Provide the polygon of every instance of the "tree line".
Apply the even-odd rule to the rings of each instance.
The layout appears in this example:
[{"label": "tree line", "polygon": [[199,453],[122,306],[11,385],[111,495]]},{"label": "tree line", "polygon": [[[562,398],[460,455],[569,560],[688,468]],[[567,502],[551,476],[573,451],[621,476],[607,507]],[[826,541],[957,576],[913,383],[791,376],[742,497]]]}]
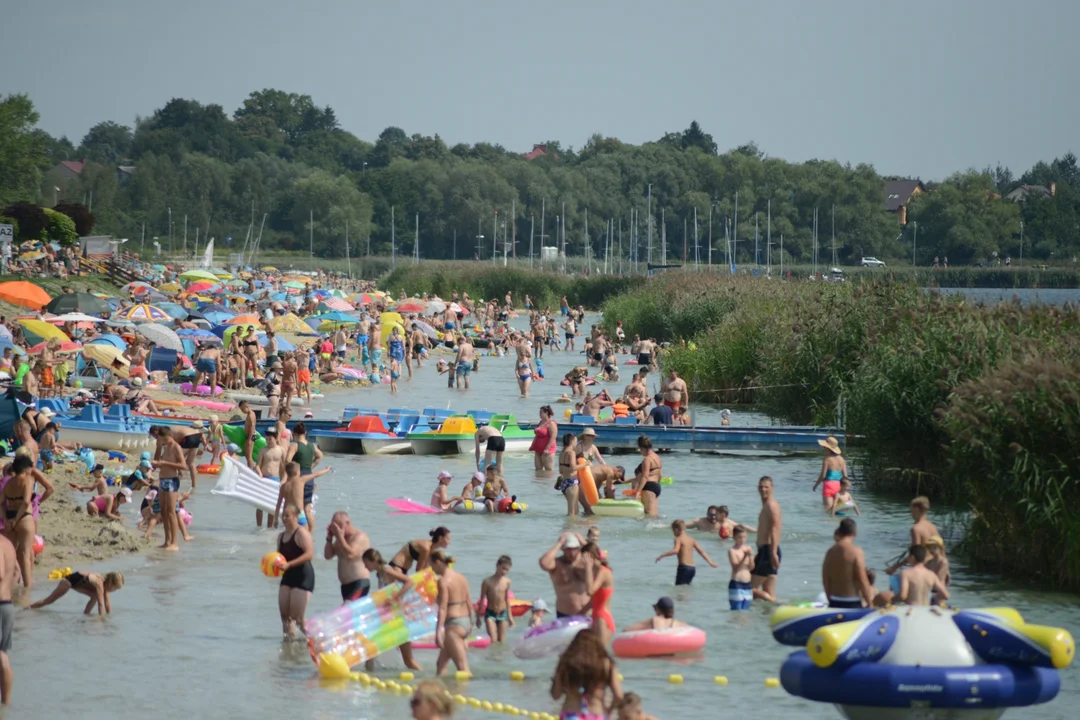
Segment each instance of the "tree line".
[{"label": "tree line", "polygon": [[[697,124],[638,146],[596,133],[579,150],[550,140],[534,159],[492,143],[448,145],[443,139],[387,127],[372,144],[341,129],[332,107],[318,107],[310,96],[268,89],[252,93],[231,115],[222,106],[175,98],[131,127],[107,120],[92,127],[77,145],[37,128],[38,116],[26,95],[0,97],[0,212],[18,202],[86,207],[96,232],[130,239],[156,238],[165,251],[193,250],[197,232],[237,251],[246,239],[261,234],[261,248],[310,251],[320,257],[344,257],[347,236],[352,255],[398,253],[440,258],[539,253],[540,245],[565,247],[567,254],[647,259],[650,230],[653,262],[660,262],[662,241],[668,262],[708,262],[723,264],[731,250],[739,264],[778,262],[782,251],[785,263],[832,262],[856,262],[865,254],[911,264],[914,251],[921,266],[940,255],[959,265],[1021,255],[1043,259],[1071,259],[1080,249],[1080,169],[1073,154],[1038,164],[1018,177],[1002,167],[963,171],[931,184],[909,204],[905,227],[883,209],[885,178],[870,165],[818,160],[794,163],[768,156],[752,142],[721,153],[715,140]],[[1020,185],[1052,186],[1055,194],[1029,193],[1022,203],[1004,197]],[[60,178],[54,168],[60,161],[88,161],[74,178]]]}]

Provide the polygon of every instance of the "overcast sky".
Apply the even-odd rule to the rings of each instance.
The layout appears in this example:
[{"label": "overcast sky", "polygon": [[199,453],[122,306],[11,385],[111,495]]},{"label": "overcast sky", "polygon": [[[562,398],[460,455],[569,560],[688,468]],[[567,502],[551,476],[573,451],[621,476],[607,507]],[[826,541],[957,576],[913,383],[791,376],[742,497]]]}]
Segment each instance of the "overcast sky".
[{"label": "overcast sky", "polygon": [[579,148],[593,132],[640,144],[698,120],[723,151],[753,139],[766,153],[795,161],[818,158],[871,163],[882,173],[938,179],[958,170],[1002,162],[1019,174],[1035,162],[1079,149],[1080,1],[908,0],[773,0],[769,2],[605,0],[481,0],[385,2],[358,0],[178,0],[8,0],[4,9],[0,93],[28,92],[41,114],[41,128],[77,143],[91,125],[107,119],[131,125],[136,115],[148,115],[174,96],[221,104],[230,114],[253,89],[272,88],[312,95],[316,103],[333,107],[343,128],[371,142],[387,125],[443,138],[447,143],[488,141],[522,152],[549,138]]}]

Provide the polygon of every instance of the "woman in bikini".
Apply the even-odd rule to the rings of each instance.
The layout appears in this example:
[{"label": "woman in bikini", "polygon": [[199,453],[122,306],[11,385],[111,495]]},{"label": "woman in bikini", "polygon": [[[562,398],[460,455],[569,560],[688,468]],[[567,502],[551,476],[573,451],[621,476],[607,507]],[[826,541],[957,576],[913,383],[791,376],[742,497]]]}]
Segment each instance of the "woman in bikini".
[{"label": "woman in bikini", "polygon": [[841,491],[841,481],[847,479],[847,470],[846,463],[842,455],[842,451],[836,438],[831,436],[826,439],[816,441],[825,451],[819,476],[811,489],[815,492],[818,486],[822,484],[822,498],[825,509],[831,512],[835,503],[836,495]]},{"label": "woman in bikini", "polygon": [[412,540],[402,547],[387,565],[403,573],[408,573],[415,562],[415,573],[428,567],[430,557],[435,551],[448,548],[451,538],[451,530],[441,525],[430,532],[430,539],[426,540],[422,539]]},{"label": "woman in bikini", "polygon": [[58,582],[57,586],[49,596],[30,605],[29,609],[36,609],[50,605],[65,595],[68,591],[73,590],[90,598],[84,610],[84,614],[90,614],[96,605],[99,615],[111,613],[110,593],[117,591],[123,587],[125,582],[123,574],[115,571],[105,574],[72,572]]},{"label": "woman in bikini", "polygon": [[576,516],[580,492],[579,481],[576,474],[577,467],[576,436],[572,433],[565,433],[563,437],[563,449],[559,457],[559,474],[554,488],[563,493],[567,503],[567,516]]},{"label": "woman in bikini", "polygon": [[593,579],[590,604],[594,630],[598,633],[605,647],[606,647],[616,629],[613,618],[608,607],[614,588],[613,574],[607,563],[606,557],[595,542],[586,542],[581,552],[591,555],[594,561],[592,565],[594,575]]},{"label": "woman in bikini", "polygon": [[36,523],[33,514],[32,501],[35,483],[33,458],[28,453],[16,456],[10,468],[11,477],[4,486],[1,495],[4,508],[4,534],[14,545],[22,576],[23,585],[28,589],[32,587],[33,576],[33,548]]},{"label": "woman in bikini", "polygon": [[540,423],[534,430],[534,440],[530,446],[530,451],[534,452],[534,468],[538,474],[551,472],[553,468],[553,459],[557,449],[558,427],[553,418],[554,412],[550,405],[544,405],[539,411]]},{"label": "woman in bikini", "polygon": [[[414,586],[407,574],[391,564],[385,562],[377,548],[368,548],[361,557],[362,561],[368,571],[375,574],[380,589],[394,583],[401,583],[402,587],[398,594],[398,598]],[[399,646],[403,662],[410,669],[418,671],[422,669],[413,657],[411,641]],[[373,669],[373,661],[366,666],[369,671]]]},{"label": "woman in bikini", "polygon": [[303,632],[306,608],[315,586],[315,574],[311,561],[314,555],[314,544],[311,536],[307,529],[299,524],[300,509],[290,503],[280,515],[285,529],[278,537],[277,548],[286,561],[281,567],[283,572],[279,589],[279,609],[285,641],[294,639],[297,627]]},{"label": "woman in bikini", "polygon": [[432,570],[439,576],[437,601],[438,605],[438,616],[436,628],[436,643],[441,650],[436,665],[436,675],[443,675],[448,664],[452,660],[457,670],[469,674],[469,669],[465,642],[473,627],[473,610],[469,585],[467,579],[461,574],[449,568],[453,559],[440,550],[436,550],[431,553],[430,562]]},{"label": "woman in bikini", "polygon": [[[258,359],[260,348],[255,326],[249,325],[241,343],[247,368],[254,378],[259,379]],[[246,384],[245,380],[246,376],[241,378],[242,386]]]},{"label": "woman in bikini", "polygon": [[[615,663],[595,629],[587,629],[578,633],[560,657],[553,678],[550,693],[553,700],[562,700],[562,707],[559,720],[605,720],[610,714],[614,706],[620,702],[623,694]],[[606,700],[609,688],[612,695],[611,703]]]}]

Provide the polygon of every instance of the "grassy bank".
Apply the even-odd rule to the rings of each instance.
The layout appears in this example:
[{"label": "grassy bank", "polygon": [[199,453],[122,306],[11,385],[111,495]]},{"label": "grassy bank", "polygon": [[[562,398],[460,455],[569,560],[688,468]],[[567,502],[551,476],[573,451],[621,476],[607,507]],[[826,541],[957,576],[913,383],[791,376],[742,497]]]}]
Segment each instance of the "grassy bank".
[{"label": "grassy bank", "polygon": [[1080,503],[1080,490],[1072,480],[1080,476],[1080,371],[1074,369],[1080,357],[1080,314],[1075,309],[1014,303],[978,306],[956,297],[923,292],[914,285],[880,281],[839,285],[678,274],[655,279],[637,290],[604,303],[605,323],[622,320],[626,331],[674,341],[662,364],[680,371],[700,398],[725,402],[752,401],[786,422],[832,425],[842,408],[848,432],[864,436],[869,481],[889,490],[918,493],[970,505],[973,512],[968,530],[973,559],[987,568],[1032,575],[1080,590],[1080,520],[1071,510]]},{"label": "grassy bank", "polygon": [[379,287],[396,296],[402,289],[408,294],[423,293],[436,294],[447,299],[455,291],[465,291],[473,298],[503,298],[507,291],[512,291],[516,305],[521,306],[527,294],[535,305],[541,307],[547,306],[557,313],[561,297],[565,295],[571,305],[582,305],[588,308],[597,308],[608,299],[645,283],[644,277],[564,275],[560,273],[531,270],[526,267],[505,267],[469,261],[429,261],[418,264],[400,264],[379,281]]}]

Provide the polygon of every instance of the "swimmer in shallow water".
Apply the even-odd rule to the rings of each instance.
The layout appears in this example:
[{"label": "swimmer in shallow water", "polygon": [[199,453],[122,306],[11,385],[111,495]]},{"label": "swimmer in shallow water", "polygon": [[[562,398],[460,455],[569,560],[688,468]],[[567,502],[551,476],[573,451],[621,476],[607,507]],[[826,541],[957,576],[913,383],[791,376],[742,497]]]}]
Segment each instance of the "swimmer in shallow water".
[{"label": "swimmer in shallow water", "polygon": [[[513,627],[515,624],[511,610],[509,594],[511,586],[511,581],[508,574],[512,567],[512,559],[504,554],[497,561],[495,573],[484,580],[480,590],[480,600],[476,608],[476,628],[485,625],[489,637],[495,642],[505,642],[507,627]],[[480,617],[483,610],[483,618]]]},{"label": "swimmer in shallow water", "polygon": [[73,572],[60,580],[57,586],[49,596],[30,605],[29,609],[37,609],[52,604],[65,595],[68,591],[73,590],[90,598],[84,610],[84,614],[90,614],[96,605],[99,615],[111,612],[110,593],[117,591],[124,586],[124,575],[119,572],[110,572],[105,574]]},{"label": "swimmer in shallow water", "polygon": [[841,480],[841,490],[836,496],[830,515],[834,515],[839,511],[853,511],[857,517],[862,515],[850,492],[851,484],[848,479]]},{"label": "swimmer in shallow water", "polygon": [[675,585],[690,585],[696,574],[696,568],[694,564],[694,554],[695,550],[713,568],[719,567],[701,547],[695,539],[686,534],[686,523],[681,520],[675,520],[671,526],[674,537],[674,545],[672,549],[663,553],[656,558],[656,563],[667,556],[677,556],[678,562]]},{"label": "swimmer in shallow water", "polygon": [[824,508],[833,514],[836,502],[835,498],[841,489],[841,481],[847,478],[847,466],[837,439],[831,436],[823,440],[818,440],[818,444],[825,450],[822,466],[817,480],[811,489],[815,492],[818,486],[822,484],[822,495]]}]

